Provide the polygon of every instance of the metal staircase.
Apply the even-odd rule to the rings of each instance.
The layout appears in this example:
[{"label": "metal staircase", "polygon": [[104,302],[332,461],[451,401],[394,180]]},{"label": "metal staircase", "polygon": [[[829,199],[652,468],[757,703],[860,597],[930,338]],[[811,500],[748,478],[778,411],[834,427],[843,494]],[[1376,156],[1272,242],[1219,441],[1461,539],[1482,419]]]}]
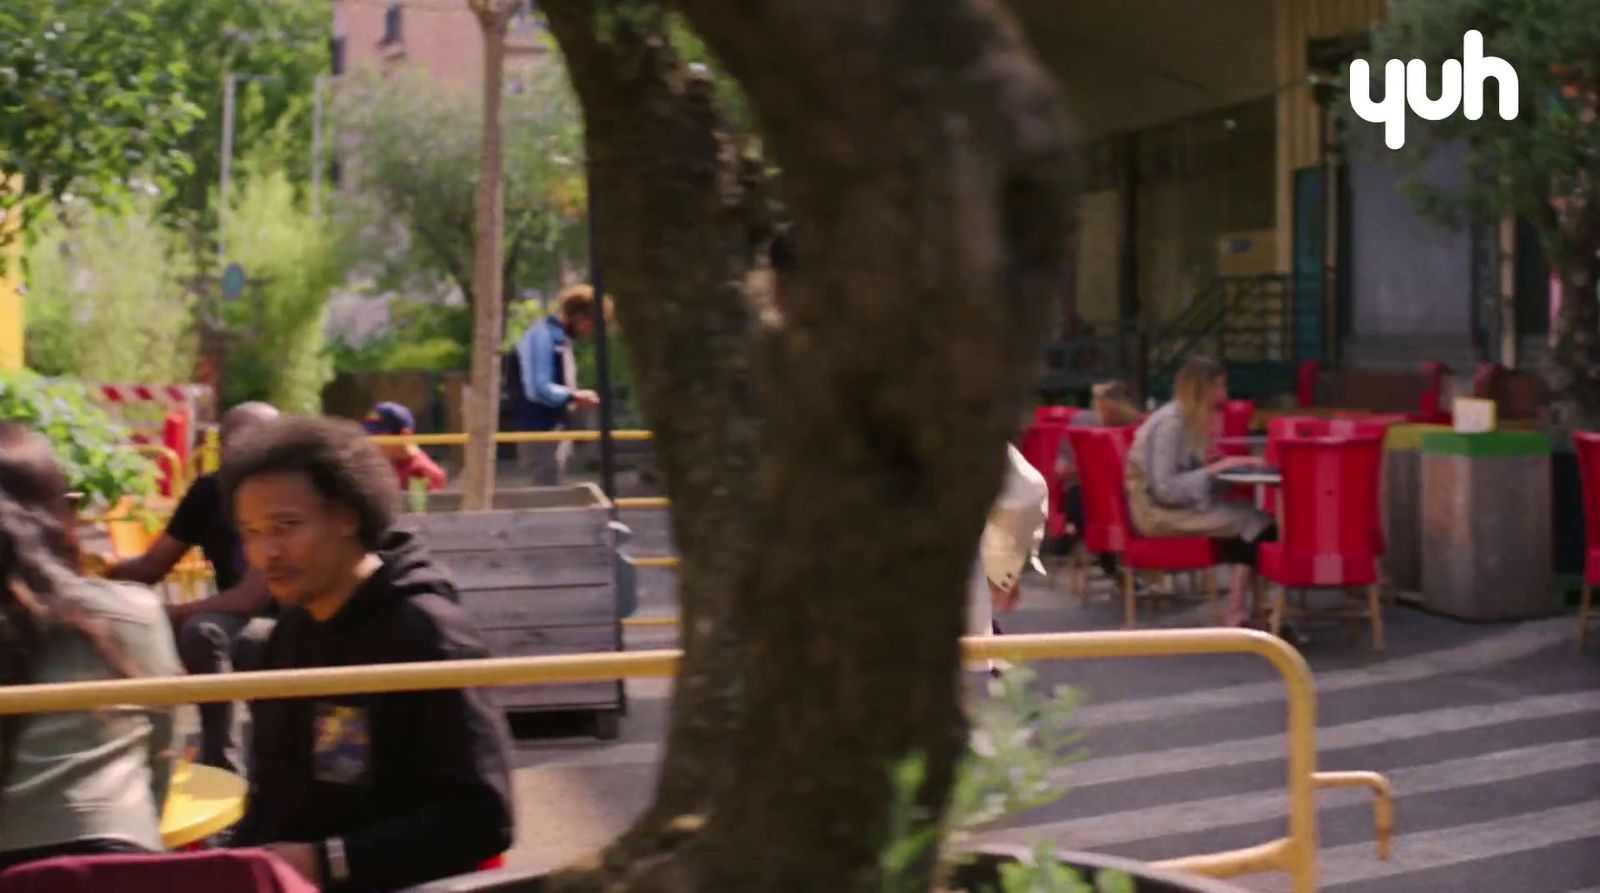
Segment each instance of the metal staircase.
[{"label": "metal staircase", "polygon": [[1315,301],[1297,302],[1291,275],[1218,276],[1172,320],[1150,331],[1129,329],[1051,345],[1046,350],[1046,372],[1040,389],[1046,397],[1076,396],[1096,379],[1121,378],[1130,381],[1148,395],[1161,399],[1170,396],[1173,378],[1186,359],[1198,353],[1211,356],[1226,364],[1230,373],[1230,392],[1239,397],[1261,398],[1294,390],[1296,366],[1301,359],[1318,356],[1320,345],[1299,344],[1321,328]]},{"label": "metal staircase", "polygon": [[1217,277],[1174,321],[1158,330],[1150,346],[1148,388],[1158,398],[1170,395],[1172,380],[1187,358],[1198,353],[1213,356],[1229,368],[1231,392],[1238,397],[1262,397],[1294,389],[1295,366],[1301,357],[1295,349],[1296,331],[1291,277],[1283,275]]}]

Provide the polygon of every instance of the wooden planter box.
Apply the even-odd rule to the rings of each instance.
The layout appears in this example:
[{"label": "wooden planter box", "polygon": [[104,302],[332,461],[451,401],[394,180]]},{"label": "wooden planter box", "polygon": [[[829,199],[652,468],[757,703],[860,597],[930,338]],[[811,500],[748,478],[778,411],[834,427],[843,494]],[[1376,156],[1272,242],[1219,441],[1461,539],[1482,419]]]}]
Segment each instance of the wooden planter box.
[{"label": "wooden planter box", "polygon": [[[509,489],[496,492],[494,511],[462,513],[460,493],[429,494],[426,512],[402,515],[397,527],[417,533],[460,591],[462,603],[496,657],[530,656],[618,651],[622,649],[614,564],[618,559],[609,526],[611,504],[596,486],[588,484],[564,487]],[[494,689],[498,704],[510,714],[546,711],[583,711],[593,713],[598,737],[614,738],[625,701],[620,681],[499,687]]]}]

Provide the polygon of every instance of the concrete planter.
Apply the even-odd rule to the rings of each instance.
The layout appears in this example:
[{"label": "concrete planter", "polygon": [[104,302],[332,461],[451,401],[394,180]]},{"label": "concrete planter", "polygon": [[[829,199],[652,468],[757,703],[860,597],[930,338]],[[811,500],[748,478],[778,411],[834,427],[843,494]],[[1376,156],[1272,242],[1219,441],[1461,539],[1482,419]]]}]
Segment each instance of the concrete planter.
[{"label": "concrete planter", "polygon": [[1430,433],[1423,435],[1421,472],[1423,552],[1421,566],[1423,604],[1428,610],[1465,620],[1519,620],[1552,614],[1551,448],[1548,436],[1531,431],[1476,434]]}]

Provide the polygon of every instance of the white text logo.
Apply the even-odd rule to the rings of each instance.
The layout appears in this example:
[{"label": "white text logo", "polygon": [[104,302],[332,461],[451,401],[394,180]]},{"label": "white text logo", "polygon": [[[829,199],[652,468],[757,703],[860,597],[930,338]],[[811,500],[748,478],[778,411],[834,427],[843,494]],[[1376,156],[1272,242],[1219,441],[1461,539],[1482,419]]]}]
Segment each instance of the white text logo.
[{"label": "white text logo", "polygon": [[1403,148],[1405,140],[1406,105],[1421,118],[1433,121],[1444,120],[1461,108],[1468,120],[1479,120],[1483,117],[1485,82],[1492,78],[1498,83],[1499,113],[1503,120],[1514,120],[1518,114],[1518,77],[1510,63],[1500,57],[1485,57],[1481,32],[1473,30],[1464,34],[1462,60],[1449,59],[1442,64],[1439,98],[1429,98],[1427,91],[1427,63],[1419,59],[1403,62],[1394,58],[1385,64],[1384,96],[1376,103],[1371,97],[1370,66],[1366,60],[1352,61],[1350,69],[1350,102],[1355,113],[1364,121],[1385,125],[1385,145],[1391,150]]}]

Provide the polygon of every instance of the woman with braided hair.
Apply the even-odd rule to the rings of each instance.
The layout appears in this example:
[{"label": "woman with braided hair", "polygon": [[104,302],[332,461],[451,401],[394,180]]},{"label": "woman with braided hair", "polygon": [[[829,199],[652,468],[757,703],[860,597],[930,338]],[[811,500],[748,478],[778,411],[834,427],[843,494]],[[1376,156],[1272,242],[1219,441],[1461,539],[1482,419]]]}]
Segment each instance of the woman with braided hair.
[{"label": "woman with braided hair", "polygon": [[[170,628],[158,598],[146,588],[85,578],[76,572],[79,556],[66,480],[46,438],[15,425],[0,423],[0,686],[86,681],[181,673]],[[0,869],[53,856],[160,851],[159,812],[165,799],[173,758],[174,721],[171,709],[113,708],[71,713],[0,716]]]}]

